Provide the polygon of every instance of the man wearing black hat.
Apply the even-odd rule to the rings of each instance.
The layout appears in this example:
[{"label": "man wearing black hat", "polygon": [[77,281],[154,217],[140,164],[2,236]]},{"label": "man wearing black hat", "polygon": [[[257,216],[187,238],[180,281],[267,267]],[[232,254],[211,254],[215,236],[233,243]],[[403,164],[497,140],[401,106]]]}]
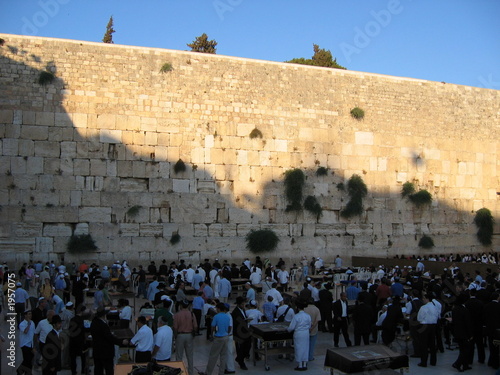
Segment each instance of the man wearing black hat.
[{"label": "man wearing black hat", "polygon": [[250,352],[251,344],[251,335],[249,330],[247,318],[245,310],[245,305],[246,299],[239,295],[236,299],[236,306],[231,314],[233,321],[233,337],[235,342],[236,350],[236,361],[239,365],[242,370],[246,370],[248,369],[244,362],[244,359],[249,356]]},{"label": "man wearing black hat", "polygon": [[113,361],[115,352],[114,345],[127,345],[128,341],[119,339],[114,336],[113,335],[109,326],[105,320],[106,311],[103,307],[97,310],[97,311],[90,327],[90,331],[92,338],[94,365],[94,375],[103,375],[104,371],[108,375],[114,375],[114,365]]},{"label": "man wearing black hat", "polygon": [[53,315],[51,322],[53,328],[48,334],[46,338],[45,344],[43,346],[42,356],[43,360],[42,365],[42,375],[54,375],[61,370],[61,341],[59,337],[59,333],[62,325],[62,321],[59,315]]},{"label": "man wearing black hat", "polygon": [[469,311],[464,305],[467,299],[466,294],[460,294],[455,301],[455,305],[452,311],[452,318],[454,329],[454,337],[459,346],[459,355],[456,361],[451,365],[460,372],[470,369],[469,364],[469,355],[473,334],[472,319]]}]

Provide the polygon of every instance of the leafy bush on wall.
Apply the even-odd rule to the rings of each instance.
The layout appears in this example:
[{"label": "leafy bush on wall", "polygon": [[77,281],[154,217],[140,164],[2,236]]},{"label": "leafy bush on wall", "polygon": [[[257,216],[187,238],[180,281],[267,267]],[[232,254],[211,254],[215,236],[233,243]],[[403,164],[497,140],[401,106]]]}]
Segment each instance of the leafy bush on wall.
[{"label": "leafy bush on wall", "polygon": [[90,234],[82,234],[80,235],[72,235],[69,240],[67,244],[67,249],[69,252],[80,253],[85,253],[89,251],[94,251],[98,249],[95,242]]},{"label": "leafy bush on wall", "polygon": [[362,199],[366,196],[368,191],[367,187],[362,178],[358,175],[354,174],[348,181],[347,186],[347,191],[350,197],[350,199],[346,206],[341,212],[341,216],[345,218],[349,218],[355,216],[361,215],[363,211],[363,204]]},{"label": "leafy bush on wall", "polygon": [[477,237],[480,242],[484,245],[490,245],[492,242],[493,229],[494,223],[494,219],[492,215],[490,210],[486,208],[480,208],[476,213],[474,220],[474,222],[478,228]]},{"label": "leafy bush on wall", "polygon": [[262,229],[260,230],[252,230],[247,234],[245,239],[246,241],[247,249],[254,253],[270,251],[274,250],[277,246],[280,240],[273,230],[267,229]]},{"label": "leafy bush on wall", "polygon": [[289,204],[286,208],[286,212],[293,211],[300,211],[302,208],[302,194],[303,188],[305,181],[305,176],[302,170],[298,169],[293,169],[285,172],[285,177],[284,181],[285,189],[285,195],[287,200]]}]

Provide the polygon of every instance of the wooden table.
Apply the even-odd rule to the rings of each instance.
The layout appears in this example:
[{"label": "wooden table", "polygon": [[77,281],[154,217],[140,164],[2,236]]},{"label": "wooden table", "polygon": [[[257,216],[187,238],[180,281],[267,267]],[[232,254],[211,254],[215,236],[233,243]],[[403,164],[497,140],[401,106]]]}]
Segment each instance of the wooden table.
[{"label": "wooden table", "polygon": [[[125,364],[117,364],[115,367],[115,375],[127,375],[131,372],[134,365],[133,363],[129,363]],[[183,371],[180,375],[187,375],[188,373],[186,368],[183,362],[181,361],[175,361],[167,362],[161,361],[156,363],[167,366],[175,368],[179,368]]]}]

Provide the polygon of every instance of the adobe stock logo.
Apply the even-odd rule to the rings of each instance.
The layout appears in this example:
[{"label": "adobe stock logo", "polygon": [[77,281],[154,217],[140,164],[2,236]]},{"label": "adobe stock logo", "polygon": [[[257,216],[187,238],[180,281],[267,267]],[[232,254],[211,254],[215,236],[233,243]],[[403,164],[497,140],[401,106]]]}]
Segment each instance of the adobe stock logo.
[{"label": "adobe stock logo", "polygon": [[70,0],[39,0],[38,4],[41,10],[35,12],[30,18],[24,17],[21,19],[23,23],[21,30],[23,35],[35,35],[38,33],[39,29],[47,25],[50,19],[54,17],[59,13],[60,9],[60,5],[64,5],[70,2]]},{"label": "adobe stock logo", "polygon": [[355,35],[352,44],[346,43],[345,42],[340,44],[340,48],[344,55],[344,57],[349,64],[352,60],[351,55],[361,53],[362,49],[368,47],[372,40],[380,34],[383,29],[389,25],[394,15],[398,15],[404,10],[399,0],[389,0],[385,9],[377,11],[373,10],[369,12],[373,19],[367,22],[363,28],[357,27],[354,28]]},{"label": "adobe stock logo", "polygon": [[229,11],[229,13],[233,11],[235,7],[239,6],[243,1],[244,0],[216,0],[212,3],[213,5],[215,10],[218,15],[220,20],[223,21],[224,19],[224,14]]}]

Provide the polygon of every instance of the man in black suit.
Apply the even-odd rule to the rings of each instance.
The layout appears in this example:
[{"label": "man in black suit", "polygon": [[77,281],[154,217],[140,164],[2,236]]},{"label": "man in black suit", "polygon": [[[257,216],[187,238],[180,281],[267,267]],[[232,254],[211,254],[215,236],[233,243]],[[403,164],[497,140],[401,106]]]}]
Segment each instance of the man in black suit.
[{"label": "man in black suit", "polygon": [[333,303],[334,325],[334,346],[339,348],[339,340],[340,332],[341,330],[347,347],[352,346],[349,336],[348,331],[349,318],[348,317],[348,305],[346,293],[342,292],[340,295],[340,299]]},{"label": "man in black suit", "polygon": [[488,336],[488,342],[490,350],[490,353],[488,361],[488,366],[492,367],[495,369],[499,369],[499,352],[498,347],[493,344],[495,336],[496,330],[500,328],[500,295],[498,292],[494,292],[491,297],[491,301],[485,305],[484,312],[484,322],[486,327],[486,331]]},{"label": "man in black suit", "polygon": [[484,304],[481,300],[476,297],[477,290],[471,288],[470,293],[470,299],[465,303],[465,307],[467,308],[470,313],[472,319],[473,335],[473,340],[470,346],[469,364],[472,364],[474,359],[474,350],[477,346],[478,354],[478,362],[483,364],[485,360],[485,355],[483,331],[484,319],[483,321]]},{"label": "man in black suit", "polygon": [[333,320],[332,311],[333,299],[333,295],[331,291],[331,283],[327,283],[324,288],[319,291],[319,307],[321,316],[321,320],[319,324],[319,329],[323,332],[333,332]]},{"label": "man in black suit", "polygon": [[42,365],[42,375],[56,375],[61,369],[61,341],[58,333],[61,329],[62,321],[59,315],[53,315],[51,322],[53,328],[47,335],[45,342],[43,346],[42,356],[43,360]]},{"label": "man in black suit", "polygon": [[248,369],[244,361],[245,358],[249,356],[250,352],[251,344],[251,335],[249,330],[247,318],[245,310],[245,297],[239,296],[236,300],[236,306],[231,314],[233,321],[233,337],[235,342],[236,350],[236,361],[239,365],[242,370],[246,370]]},{"label": "man in black suit", "polygon": [[369,338],[371,330],[372,324],[376,322],[374,320],[374,313],[372,307],[367,303],[365,301],[366,296],[360,293],[358,296],[358,303],[353,312],[354,336],[354,345],[359,346],[361,342],[361,338],[363,338],[364,345],[369,345]]},{"label": "man in black suit", "polygon": [[470,369],[469,365],[470,347],[473,334],[473,330],[470,312],[465,306],[464,304],[467,299],[467,295],[463,294],[460,294],[455,301],[455,305],[452,311],[452,319],[454,330],[454,337],[459,346],[459,355],[456,361],[451,365],[460,372]]},{"label": "man in black suit", "polygon": [[114,375],[114,365],[113,361],[115,352],[114,345],[127,345],[128,341],[119,339],[114,336],[113,335],[109,326],[104,319],[106,312],[104,309],[99,309],[96,313],[94,318],[91,323],[90,332],[92,336],[92,340],[94,363],[94,375],[102,375],[106,372],[106,375]]},{"label": "man in black suit", "polygon": [[382,323],[382,340],[385,345],[388,346],[393,342],[396,336],[396,332],[398,323],[402,322],[404,318],[401,307],[400,302],[400,297],[395,295],[392,299],[392,303],[388,306],[387,310],[387,314],[385,318]]}]

